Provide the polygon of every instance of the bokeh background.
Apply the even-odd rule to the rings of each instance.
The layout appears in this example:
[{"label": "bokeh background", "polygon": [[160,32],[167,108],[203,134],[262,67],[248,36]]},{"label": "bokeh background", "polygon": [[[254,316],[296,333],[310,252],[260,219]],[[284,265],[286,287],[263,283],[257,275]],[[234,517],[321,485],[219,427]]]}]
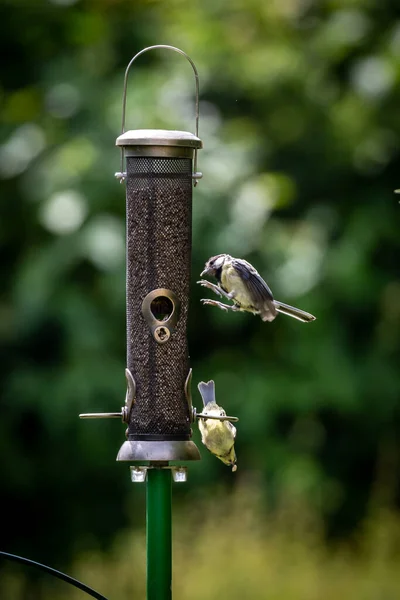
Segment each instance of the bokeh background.
[{"label": "bokeh background", "polygon": [[[399,172],[400,114],[400,16],[397,3],[362,0],[205,0],[201,2],[178,0],[3,0],[0,9],[1,82],[0,209],[2,264],[0,315],[1,357],[0,479],[1,483],[1,550],[25,556],[71,573],[112,599],[145,598],[145,487],[130,483],[128,466],[114,461],[125,434],[119,421],[79,421],[78,412],[117,411],[125,399],[125,333],[124,190],[113,177],[120,165],[115,140],[120,133],[123,74],[130,57],[146,46],[161,43],[178,46],[190,55],[199,69],[201,104],[199,169],[205,174],[194,193],[192,296],[188,337],[195,382],[215,378],[219,402],[239,419],[237,445],[239,471],[234,475],[201,446],[202,461],[191,465],[187,484],[174,485],[174,599],[328,600],[339,597],[367,600],[400,598],[399,432],[400,428],[400,268]],[[176,53],[158,50],[142,55],[131,71],[128,93],[127,127],[194,130],[194,82],[190,65]],[[195,285],[206,258],[221,251],[250,260],[268,281],[276,297],[318,315],[310,326],[282,317],[267,325],[251,315],[228,314],[199,304],[204,291]],[[83,596],[64,584],[0,560],[0,596],[6,600],[72,600]]]}]

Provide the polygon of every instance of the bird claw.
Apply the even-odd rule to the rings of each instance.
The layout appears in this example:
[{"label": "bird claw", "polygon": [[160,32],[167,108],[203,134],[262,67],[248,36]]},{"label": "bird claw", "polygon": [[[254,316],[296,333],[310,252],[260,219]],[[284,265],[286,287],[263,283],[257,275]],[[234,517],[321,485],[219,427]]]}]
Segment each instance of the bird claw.
[{"label": "bird claw", "polygon": [[227,311],[231,309],[232,309],[232,307],[224,304],[215,300],[207,299],[201,299],[201,301],[204,305],[208,305],[215,306],[221,309],[222,310]]},{"label": "bird claw", "polygon": [[197,282],[197,283],[203,287],[207,288],[211,290],[215,293],[221,297],[223,297],[223,294],[219,286],[210,282],[206,280],[201,280]]}]

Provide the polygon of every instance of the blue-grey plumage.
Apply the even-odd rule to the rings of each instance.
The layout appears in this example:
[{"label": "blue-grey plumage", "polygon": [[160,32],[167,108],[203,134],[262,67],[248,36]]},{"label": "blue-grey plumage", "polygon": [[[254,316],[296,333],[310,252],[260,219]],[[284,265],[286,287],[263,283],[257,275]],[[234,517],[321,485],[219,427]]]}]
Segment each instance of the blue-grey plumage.
[{"label": "blue-grey plumage", "polygon": [[310,322],[316,320],[313,315],[295,307],[283,303],[274,299],[270,288],[254,267],[244,259],[238,259],[226,254],[221,254],[212,257],[208,260],[201,275],[211,275],[217,279],[218,285],[211,283],[206,280],[199,281],[200,285],[209,289],[233,302],[231,306],[214,300],[204,299],[202,303],[217,306],[223,310],[244,311],[259,315],[263,321],[273,321],[280,312],[303,322]]},{"label": "blue-grey plumage", "polygon": [[[202,438],[202,443],[206,446],[208,450],[218,458],[225,464],[232,467],[232,471],[236,471],[237,467],[237,460],[234,447],[234,443],[236,435],[236,429],[232,423],[227,420],[223,421],[215,419],[209,419],[200,417],[198,423]],[[212,379],[208,382],[199,382],[198,388],[202,397],[204,407],[202,413],[211,416],[226,416],[225,410],[216,403],[215,392],[215,384]]]}]

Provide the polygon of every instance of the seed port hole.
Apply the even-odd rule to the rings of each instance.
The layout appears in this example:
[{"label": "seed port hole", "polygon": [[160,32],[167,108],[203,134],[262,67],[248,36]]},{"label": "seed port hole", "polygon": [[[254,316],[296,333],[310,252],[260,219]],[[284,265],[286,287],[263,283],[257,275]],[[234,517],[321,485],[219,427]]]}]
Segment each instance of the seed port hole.
[{"label": "seed port hole", "polygon": [[152,301],[150,305],[150,309],[155,319],[161,322],[166,321],[172,314],[174,310],[174,305],[170,298],[163,296],[158,296]]}]

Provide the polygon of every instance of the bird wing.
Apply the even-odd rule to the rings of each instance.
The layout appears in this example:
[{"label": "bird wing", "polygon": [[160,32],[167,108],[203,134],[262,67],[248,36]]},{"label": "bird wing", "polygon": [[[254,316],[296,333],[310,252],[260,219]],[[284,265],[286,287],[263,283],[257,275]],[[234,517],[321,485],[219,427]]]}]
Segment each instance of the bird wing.
[{"label": "bird wing", "polygon": [[240,274],[242,278],[246,283],[249,291],[254,301],[258,303],[267,300],[273,301],[273,297],[272,292],[267,284],[251,264],[244,260],[240,259],[232,259],[232,265]]},{"label": "bird wing", "polygon": [[232,267],[237,271],[243,282],[246,286],[248,293],[254,305],[257,309],[263,321],[273,321],[277,314],[277,311],[274,302],[272,293],[268,285],[250,263],[242,259],[232,259]]},{"label": "bird wing", "polygon": [[236,435],[237,431],[235,426],[229,421],[225,421],[225,423],[230,431],[231,431],[234,439],[236,438]]}]

